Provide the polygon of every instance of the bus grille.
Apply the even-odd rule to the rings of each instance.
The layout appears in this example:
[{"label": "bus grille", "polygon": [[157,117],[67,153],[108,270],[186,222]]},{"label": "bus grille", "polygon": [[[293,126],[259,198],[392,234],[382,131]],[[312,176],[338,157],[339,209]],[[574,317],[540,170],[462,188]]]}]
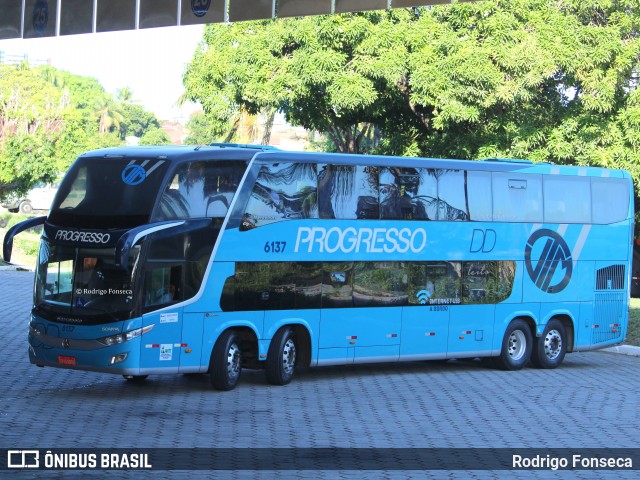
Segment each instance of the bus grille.
[{"label": "bus grille", "polygon": [[625,265],[611,265],[597,270],[596,279],[596,290],[620,290],[624,289],[625,281]]},{"label": "bus grille", "polygon": [[594,316],[594,325],[592,331],[592,344],[600,343],[618,339],[622,340],[622,325],[625,317],[626,293],[622,292],[620,293],[596,293],[595,297]]}]

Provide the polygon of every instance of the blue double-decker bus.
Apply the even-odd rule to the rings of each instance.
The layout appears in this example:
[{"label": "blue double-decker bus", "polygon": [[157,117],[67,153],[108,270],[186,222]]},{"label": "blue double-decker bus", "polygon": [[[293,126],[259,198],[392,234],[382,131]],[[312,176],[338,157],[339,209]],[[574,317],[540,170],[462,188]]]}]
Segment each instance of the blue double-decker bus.
[{"label": "blue double-decker bus", "polygon": [[470,161],[286,152],[256,148],[210,147],[117,148],[90,152],[79,157],[66,174],[48,216],[17,225],[6,235],[4,257],[10,257],[13,236],[23,229],[44,222],[35,280],[34,304],[29,324],[29,358],[34,365],[112,373],[136,381],[154,373],[209,373],[213,387],[226,391],[236,387],[242,368],[264,368],[270,384],[287,385],[298,367],[377,362],[486,357],[501,369],[518,370],[530,363],[539,368],[556,368],[568,352],[591,350],[623,342],[627,327],[633,227],[633,186],[627,171],[539,164],[517,160]]}]

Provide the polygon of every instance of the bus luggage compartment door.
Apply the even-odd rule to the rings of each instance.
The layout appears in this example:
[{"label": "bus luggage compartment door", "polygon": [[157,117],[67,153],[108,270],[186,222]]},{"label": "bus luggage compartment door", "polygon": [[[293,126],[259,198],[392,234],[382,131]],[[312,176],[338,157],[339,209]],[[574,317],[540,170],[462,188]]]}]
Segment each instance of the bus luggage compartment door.
[{"label": "bus luggage compartment door", "polygon": [[495,309],[495,305],[485,305],[453,305],[449,307],[450,316],[449,331],[448,358],[462,358],[489,355],[492,348],[494,327]]},{"label": "bus luggage compartment door", "polygon": [[445,358],[447,350],[449,325],[449,305],[422,305],[420,306],[412,306],[403,308],[402,317],[402,339],[400,355],[402,360],[424,360]]},{"label": "bus luggage compartment door", "polygon": [[397,361],[399,356],[401,327],[401,313],[402,307],[366,308],[326,309],[322,311],[319,344],[321,358],[324,350],[330,348],[335,352],[336,347],[348,349],[354,348],[354,363]]}]

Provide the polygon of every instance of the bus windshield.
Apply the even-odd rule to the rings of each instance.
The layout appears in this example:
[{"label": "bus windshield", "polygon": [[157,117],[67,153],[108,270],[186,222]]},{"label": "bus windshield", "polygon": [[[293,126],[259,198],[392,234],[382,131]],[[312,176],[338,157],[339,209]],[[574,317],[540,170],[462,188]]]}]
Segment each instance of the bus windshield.
[{"label": "bus windshield", "polygon": [[129,228],[148,223],[158,192],[161,188],[164,175],[169,163],[165,160],[157,159],[107,158],[85,157],[77,160],[63,180],[49,216],[49,222],[58,225],[86,228]]},{"label": "bus windshield", "polygon": [[36,275],[35,296],[35,305],[59,314],[83,317],[94,317],[94,320],[111,321],[131,318],[134,308],[133,282],[134,274],[141,247],[136,247],[131,250],[128,270],[116,268],[112,249],[86,249],[56,245],[42,239]]}]

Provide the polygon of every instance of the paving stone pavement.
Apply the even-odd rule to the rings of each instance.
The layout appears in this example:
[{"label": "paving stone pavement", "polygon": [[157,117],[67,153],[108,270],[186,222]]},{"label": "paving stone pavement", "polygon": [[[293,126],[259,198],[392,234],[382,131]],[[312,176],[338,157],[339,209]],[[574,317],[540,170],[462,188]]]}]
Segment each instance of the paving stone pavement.
[{"label": "paving stone pavement", "polygon": [[[560,369],[546,371],[529,368],[514,373],[488,369],[478,361],[425,362],[317,368],[299,373],[290,385],[283,387],[268,386],[263,371],[243,371],[239,386],[232,392],[212,391],[207,376],[152,376],[142,384],[130,384],[120,377],[94,373],[35,367],[28,362],[26,342],[27,327],[32,291],[33,272],[1,271],[0,276],[0,327],[2,331],[4,361],[0,363],[0,448],[262,448],[267,447],[292,448],[639,448],[640,358],[599,352],[569,354]],[[221,479],[322,478],[338,479],[455,478],[636,478],[633,472],[611,471],[389,471],[241,471],[129,472],[131,478]],[[124,471],[76,471],[0,473],[1,478],[124,478]]]}]

